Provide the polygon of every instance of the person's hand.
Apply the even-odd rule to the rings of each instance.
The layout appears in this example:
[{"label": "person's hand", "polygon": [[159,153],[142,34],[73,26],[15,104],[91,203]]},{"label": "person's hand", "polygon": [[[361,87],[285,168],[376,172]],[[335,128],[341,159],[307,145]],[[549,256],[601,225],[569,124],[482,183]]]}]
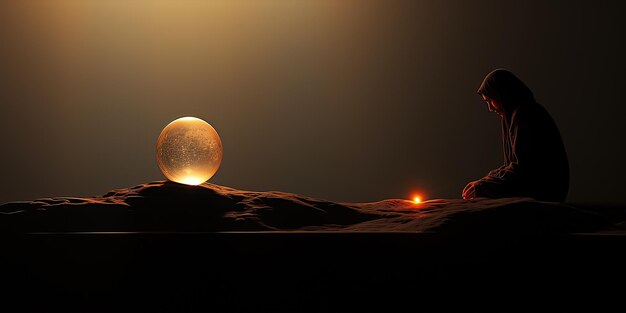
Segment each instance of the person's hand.
[{"label": "person's hand", "polygon": [[462,193],[462,195],[463,199],[467,200],[476,198],[476,195],[475,186],[477,182],[478,181],[475,181],[468,183],[465,187]]}]

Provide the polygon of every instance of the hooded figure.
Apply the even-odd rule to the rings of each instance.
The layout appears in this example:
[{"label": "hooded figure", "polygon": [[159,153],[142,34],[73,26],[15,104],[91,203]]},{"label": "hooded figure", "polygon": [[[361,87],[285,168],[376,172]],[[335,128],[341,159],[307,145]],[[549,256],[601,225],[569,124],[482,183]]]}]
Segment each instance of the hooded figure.
[{"label": "hooded figure", "polygon": [[535,100],[532,91],[511,72],[503,69],[496,69],[487,75],[479,88],[478,93],[487,103],[490,111],[495,111],[501,118],[504,159],[504,164],[500,167],[491,171],[484,177],[467,185],[463,191],[463,199],[471,199],[477,197],[497,198],[512,197],[528,197],[543,201],[563,202],[567,195],[569,187],[569,167],[567,155],[558,129],[548,112],[539,104]]}]

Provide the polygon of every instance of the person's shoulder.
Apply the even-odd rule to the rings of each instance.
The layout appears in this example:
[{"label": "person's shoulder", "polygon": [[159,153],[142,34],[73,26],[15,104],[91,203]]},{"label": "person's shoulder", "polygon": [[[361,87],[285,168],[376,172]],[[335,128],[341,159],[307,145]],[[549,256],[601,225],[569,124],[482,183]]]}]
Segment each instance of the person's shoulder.
[{"label": "person's shoulder", "polygon": [[517,107],[512,113],[510,119],[512,124],[518,123],[527,120],[528,116],[530,115],[528,111],[528,108],[522,107]]},{"label": "person's shoulder", "polygon": [[521,107],[514,111],[511,117],[511,126],[514,128],[528,128],[536,130],[545,129],[550,128],[554,123],[553,119],[548,112],[544,107],[537,103],[532,104],[527,106]]},{"label": "person's shoulder", "polygon": [[530,103],[520,106],[512,113],[511,118],[512,121],[523,121],[527,120],[531,121],[543,118],[547,115],[547,111],[538,103]]}]

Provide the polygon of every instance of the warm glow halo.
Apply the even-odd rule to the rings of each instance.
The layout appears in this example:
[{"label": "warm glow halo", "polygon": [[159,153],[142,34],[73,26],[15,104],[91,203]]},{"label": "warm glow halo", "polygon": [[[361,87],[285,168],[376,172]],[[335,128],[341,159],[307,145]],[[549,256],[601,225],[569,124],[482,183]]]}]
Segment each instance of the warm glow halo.
[{"label": "warm glow halo", "polygon": [[188,176],[181,179],[180,182],[181,183],[189,185],[199,185],[205,182],[206,181],[201,178],[200,178],[192,176]]},{"label": "warm glow halo", "polygon": [[408,200],[416,204],[419,204],[423,202],[425,198],[423,192],[420,190],[416,190],[412,192],[411,193],[409,199],[411,200]]}]

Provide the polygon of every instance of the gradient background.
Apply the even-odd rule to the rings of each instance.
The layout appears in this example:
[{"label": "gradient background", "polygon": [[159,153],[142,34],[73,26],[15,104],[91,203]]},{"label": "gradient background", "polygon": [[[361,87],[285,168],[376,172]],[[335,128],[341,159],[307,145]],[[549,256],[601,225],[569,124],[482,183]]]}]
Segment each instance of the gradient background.
[{"label": "gradient background", "polygon": [[428,198],[458,198],[466,182],[479,178],[502,163],[499,117],[489,112],[475,91],[485,75],[494,68],[507,67],[526,82],[559,125],[569,156],[572,180],[568,202],[599,202],[626,203],[623,197],[626,174],[623,137],[626,129],[623,95],[626,89],[624,36],[626,4],[622,1],[593,1],[593,6],[562,1],[180,1],[0,1],[0,172],[2,176],[0,202],[55,196],[92,196],[154,180],[164,179],[155,162],[155,142],[164,125],[181,116],[197,116],[211,123],[218,131],[225,147],[222,166],[210,182],[241,189],[286,191],[337,201],[373,201],[388,198],[407,198],[418,190]]}]

